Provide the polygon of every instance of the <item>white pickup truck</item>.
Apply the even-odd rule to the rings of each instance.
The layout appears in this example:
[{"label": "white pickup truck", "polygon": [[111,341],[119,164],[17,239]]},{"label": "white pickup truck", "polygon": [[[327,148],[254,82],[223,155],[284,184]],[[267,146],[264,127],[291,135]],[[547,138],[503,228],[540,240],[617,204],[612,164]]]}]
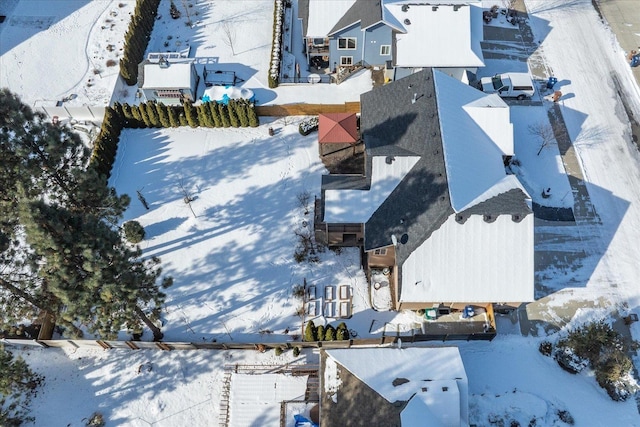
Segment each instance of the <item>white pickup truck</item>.
[{"label": "white pickup truck", "polygon": [[497,74],[491,77],[483,77],[478,84],[477,88],[486,93],[497,93],[502,97],[513,97],[519,100],[531,97],[535,93],[531,77],[526,73],[505,73],[501,74]]}]

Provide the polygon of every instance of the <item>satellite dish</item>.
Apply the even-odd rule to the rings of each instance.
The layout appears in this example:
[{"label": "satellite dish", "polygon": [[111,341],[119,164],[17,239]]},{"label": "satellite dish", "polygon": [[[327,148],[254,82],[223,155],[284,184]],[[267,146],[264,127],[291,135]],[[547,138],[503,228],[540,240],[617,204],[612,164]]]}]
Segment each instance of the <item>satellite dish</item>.
[{"label": "satellite dish", "polygon": [[398,245],[398,241],[395,235],[392,235],[391,238],[393,245],[396,246]]}]

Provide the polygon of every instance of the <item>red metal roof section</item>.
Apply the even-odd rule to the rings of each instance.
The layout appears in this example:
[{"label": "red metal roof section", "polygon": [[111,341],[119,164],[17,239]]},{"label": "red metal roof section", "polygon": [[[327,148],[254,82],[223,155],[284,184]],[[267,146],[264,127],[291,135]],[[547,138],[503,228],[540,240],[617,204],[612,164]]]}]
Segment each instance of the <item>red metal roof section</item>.
[{"label": "red metal roof section", "polygon": [[357,127],[357,121],[356,114],[352,113],[327,113],[319,115],[319,143],[354,143],[358,141],[359,137]]}]

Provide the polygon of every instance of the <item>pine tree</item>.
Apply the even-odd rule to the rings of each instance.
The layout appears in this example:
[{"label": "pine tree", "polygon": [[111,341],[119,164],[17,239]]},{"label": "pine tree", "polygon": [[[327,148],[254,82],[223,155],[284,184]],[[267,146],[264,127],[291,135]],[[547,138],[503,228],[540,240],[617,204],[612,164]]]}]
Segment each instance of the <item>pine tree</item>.
[{"label": "pine tree", "polygon": [[325,329],[324,325],[318,325],[316,328],[316,337],[318,341],[323,341],[325,338]]},{"label": "pine tree", "polygon": [[[45,311],[53,315],[57,324],[67,329],[66,336],[82,335],[74,323],[91,321],[88,329],[102,337],[115,337],[118,331],[128,325],[144,323],[154,331],[154,337],[158,340],[162,333],[151,321],[145,310],[156,316],[165,297],[157,283],[161,272],[157,259],[142,259],[139,248],[131,249],[122,239],[116,226],[130,200],[125,196],[118,197],[97,169],[85,166],[90,155],[83,142],[67,127],[53,126],[40,114],[35,114],[14,95],[5,90],[0,90],[0,130],[1,154],[0,184],[4,190],[0,193],[0,330],[11,326],[17,319],[34,318]],[[107,108],[95,154],[105,165],[115,154],[118,135],[122,122],[115,109]],[[168,277],[162,284],[171,284]]]},{"label": "pine tree", "polygon": [[345,323],[341,322],[336,329],[336,339],[339,340],[349,340],[350,336],[349,337],[349,332]]},{"label": "pine tree", "polygon": [[193,128],[195,128],[199,126],[198,115],[197,111],[195,109],[191,103],[192,102],[186,101],[184,104],[184,109],[186,120],[189,126]]},{"label": "pine tree", "polygon": [[12,353],[6,350],[0,344],[0,371],[2,374],[0,377],[0,398],[0,425],[5,426],[21,426],[24,422],[35,421],[29,415],[29,407],[31,400],[35,396],[38,386],[43,382],[43,377],[33,372],[22,358],[15,358]]}]

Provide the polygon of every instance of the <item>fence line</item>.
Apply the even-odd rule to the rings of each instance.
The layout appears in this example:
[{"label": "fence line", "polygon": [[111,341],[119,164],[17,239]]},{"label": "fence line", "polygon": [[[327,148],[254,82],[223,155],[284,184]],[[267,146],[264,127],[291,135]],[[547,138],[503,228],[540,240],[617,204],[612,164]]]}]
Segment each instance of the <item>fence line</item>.
[{"label": "fence line", "polygon": [[324,113],[360,113],[360,102],[346,102],[343,104],[296,104],[276,105],[256,106],[255,111],[258,116],[276,116],[278,117],[294,115],[316,115]]},{"label": "fence line", "polygon": [[435,341],[453,341],[486,340],[490,341],[496,336],[495,332],[486,332],[488,333],[449,334],[398,336],[383,336],[378,338],[354,339],[339,341],[320,341],[316,342],[290,341],[275,343],[204,342],[158,342],[136,341],[86,340],[71,340],[4,339],[0,340],[4,345],[15,346],[28,346],[46,348],[93,348],[106,350],[113,349],[120,349],[137,350],[141,349],[169,351],[174,350],[250,350],[284,348],[290,349],[294,347],[305,348],[349,348],[353,346],[375,346],[396,344],[400,339],[404,343]]}]

